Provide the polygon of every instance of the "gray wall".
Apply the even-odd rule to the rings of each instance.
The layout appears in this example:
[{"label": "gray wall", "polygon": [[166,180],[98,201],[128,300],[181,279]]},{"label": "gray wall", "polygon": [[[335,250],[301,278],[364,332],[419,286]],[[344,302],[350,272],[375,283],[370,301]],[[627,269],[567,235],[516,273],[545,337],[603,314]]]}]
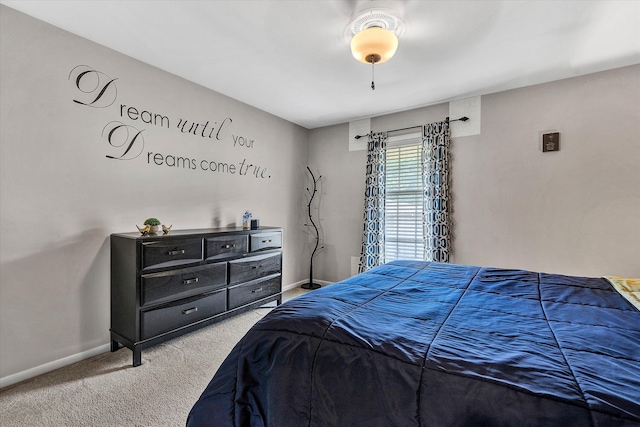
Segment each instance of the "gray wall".
[{"label": "gray wall", "polygon": [[[44,370],[106,348],[109,338],[109,233],[134,231],[148,217],[156,217],[174,229],[203,228],[241,224],[242,213],[248,209],[264,224],[284,227],[283,285],[304,280],[308,270],[296,258],[306,247],[303,181],[306,175],[308,130],[290,123],[37,20],[1,5],[0,36],[0,221],[0,378],[21,379],[18,373],[39,373],[39,366]],[[139,138],[130,152],[141,151],[141,155],[130,160],[113,160],[105,156],[121,157],[135,132],[130,133],[125,146],[111,147],[106,137],[115,120],[142,130],[144,148]],[[72,101],[90,102],[97,96],[95,72],[80,78],[81,93],[75,83],[82,67],[72,71],[77,65],[88,65],[116,80],[100,101],[89,107]],[[195,168],[158,165],[153,159],[155,155],[195,158]],[[179,118],[210,125],[203,134],[182,133],[177,127]],[[236,166],[235,173],[203,171],[201,160],[221,162]],[[228,117],[233,120],[217,137],[209,138],[211,125]],[[241,176],[240,165],[244,161],[260,166],[259,179],[250,173]],[[168,117],[169,127],[147,122],[153,117],[142,110]],[[254,141],[249,149],[234,142],[234,136]],[[124,143],[123,134],[117,132],[111,142],[115,145]],[[127,114],[129,105],[135,107],[139,114]]]},{"label": "gray wall", "polygon": [[[640,96],[640,66],[631,66],[575,78],[482,96],[481,101],[481,134],[452,139],[455,237],[453,262],[466,264],[528,269],[553,273],[590,276],[613,275],[640,277]],[[319,279],[334,281],[349,277],[351,257],[360,255],[364,185],[365,152],[348,152],[348,125],[310,131],[309,162],[324,174],[323,198],[319,211],[327,249],[318,253],[316,262]],[[449,114],[449,104],[435,106],[370,119],[374,132],[443,120]],[[541,153],[538,132],[554,129],[562,135],[560,152]]]},{"label": "gray wall", "polygon": [[[462,138],[455,147],[454,190],[456,194],[456,262],[526,268],[553,273],[590,276],[613,275],[640,277],[640,96],[640,66],[633,66],[482,97],[482,134],[478,137]],[[560,152],[541,153],[537,132],[553,128],[561,134]]]}]

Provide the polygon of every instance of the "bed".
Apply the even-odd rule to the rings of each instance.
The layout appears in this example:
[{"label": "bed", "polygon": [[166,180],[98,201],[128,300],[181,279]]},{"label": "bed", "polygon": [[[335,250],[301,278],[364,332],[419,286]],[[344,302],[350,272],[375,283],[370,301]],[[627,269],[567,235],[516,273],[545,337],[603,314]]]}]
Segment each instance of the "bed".
[{"label": "bed", "polygon": [[514,270],[417,261],[395,261],[291,300],[277,307],[255,325],[234,348],[190,411],[187,426],[519,426],[640,426],[640,312],[604,278],[587,278]]}]

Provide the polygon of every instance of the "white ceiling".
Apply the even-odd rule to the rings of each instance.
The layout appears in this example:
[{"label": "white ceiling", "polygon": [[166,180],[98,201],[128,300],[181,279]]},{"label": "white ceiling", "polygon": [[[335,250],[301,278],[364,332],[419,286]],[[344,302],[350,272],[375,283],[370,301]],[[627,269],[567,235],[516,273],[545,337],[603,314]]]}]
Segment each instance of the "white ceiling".
[{"label": "white ceiling", "polygon": [[[640,63],[640,0],[563,1],[559,0],[397,0],[393,1],[319,0],[83,0],[0,0],[1,3],[179,76],[310,129],[398,111]],[[395,9],[404,20],[406,27],[395,57],[375,69],[376,91],[371,91],[371,67],[353,60],[344,32],[356,8],[362,8],[363,2],[370,6],[385,6]]]}]

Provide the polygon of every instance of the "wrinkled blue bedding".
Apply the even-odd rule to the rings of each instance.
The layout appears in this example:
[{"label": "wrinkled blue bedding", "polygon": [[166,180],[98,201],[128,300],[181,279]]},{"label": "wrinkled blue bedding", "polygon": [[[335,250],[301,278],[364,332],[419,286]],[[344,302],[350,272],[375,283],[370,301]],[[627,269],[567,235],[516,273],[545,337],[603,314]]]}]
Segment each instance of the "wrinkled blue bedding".
[{"label": "wrinkled blue bedding", "polygon": [[640,426],[640,312],[624,299],[604,279],[575,277],[523,271],[414,261],[395,261],[335,284],[307,293],[280,306],[255,325],[231,352],[188,415],[187,426],[520,426]]}]

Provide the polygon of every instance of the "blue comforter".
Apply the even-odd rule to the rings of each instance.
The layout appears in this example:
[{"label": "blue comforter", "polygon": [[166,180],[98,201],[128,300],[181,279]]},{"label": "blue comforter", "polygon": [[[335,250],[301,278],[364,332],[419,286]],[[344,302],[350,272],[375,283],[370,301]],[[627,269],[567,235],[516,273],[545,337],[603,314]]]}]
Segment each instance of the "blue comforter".
[{"label": "blue comforter", "polygon": [[563,276],[525,271],[399,260],[293,299],[273,310],[237,344],[192,409],[187,420],[187,426],[516,426],[640,426],[640,312],[624,299],[604,279]]}]

